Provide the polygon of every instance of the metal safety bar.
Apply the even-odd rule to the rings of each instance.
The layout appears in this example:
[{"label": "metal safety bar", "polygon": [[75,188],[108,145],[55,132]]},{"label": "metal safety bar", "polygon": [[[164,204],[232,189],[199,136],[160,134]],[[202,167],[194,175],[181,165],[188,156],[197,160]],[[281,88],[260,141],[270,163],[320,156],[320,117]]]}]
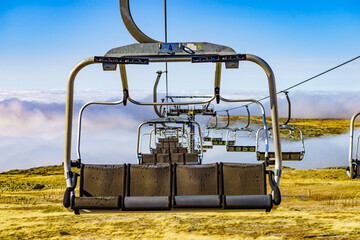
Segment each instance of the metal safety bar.
[{"label": "metal safety bar", "polygon": [[77,143],[77,154],[78,160],[82,160],[81,159],[80,147],[81,137],[82,119],[83,113],[85,109],[86,108],[91,105],[118,105],[122,103],[124,101],[122,100],[118,100],[120,101],[112,102],[97,102],[95,101],[86,103],[80,110],[79,112],[78,121],[78,126]]}]

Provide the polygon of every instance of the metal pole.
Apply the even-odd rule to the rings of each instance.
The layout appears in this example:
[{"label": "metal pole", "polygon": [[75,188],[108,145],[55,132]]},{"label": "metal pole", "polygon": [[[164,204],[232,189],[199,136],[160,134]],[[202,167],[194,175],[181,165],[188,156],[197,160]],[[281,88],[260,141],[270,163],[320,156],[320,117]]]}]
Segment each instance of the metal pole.
[{"label": "metal pole", "polygon": [[[164,23],[165,27],[165,43],[167,43],[167,2],[168,1],[164,0],[164,19],[165,25]],[[166,61],[165,65],[166,77],[166,102],[168,102],[168,95],[169,97],[168,90],[168,64]],[[169,111],[169,107],[167,107],[168,112]]]},{"label": "metal pole", "polygon": [[65,122],[65,137],[64,160],[64,171],[67,187],[72,187],[71,170],[71,146],[72,128],[73,108],[74,86],[75,77],[81,69],[88,65],[95,63],[94,57],[90,57],[83,60],[76,65],[71,72],[68,78],[67,89],[66,109]]},{"label": "metal pole", "polygon": [[289,122],[291,118],[291,104],[290,99],[288,95],[288,91],[283,91],[284,95],[285,94],[288,104],[288,117],[285,123],[281,125],[287,125]]},{"label": "metal pole", "polygon": [[282,155],[280,137],[279,123],[278,112],[277,99],[276,84],[274,75],[272,70],[268,64],[262,59],[254,55],[246,54],[246,60],[253,62],[257,64],[262,67],[266,74],[268,78],[269,90],[270,102],[272,122],[273,134],[274,147],[275,153],[275,167],[274,172],[275,176],[274,180],[277,187],[280,181],[282,165]]}]

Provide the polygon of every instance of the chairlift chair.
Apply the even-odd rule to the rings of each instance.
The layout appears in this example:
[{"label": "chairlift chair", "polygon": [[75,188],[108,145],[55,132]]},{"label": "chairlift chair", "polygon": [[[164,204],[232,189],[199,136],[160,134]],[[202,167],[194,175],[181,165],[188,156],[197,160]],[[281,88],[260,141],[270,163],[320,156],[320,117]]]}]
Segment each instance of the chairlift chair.
[{"label": "chairlift chair", "polygon": [[[267,63],[259,57],[249,54],[238,54],[228,47],[205,42],[165,43],[160,43],[148,37],[139,30],[133,21],[129,8],[129,0],[120,0],[121,12],[125,24],[129,31],[140,43],[112,49],[103,56],[86,58],[74,67],[68,78],[66,109],[64,163],[64,173],[67,187],[64,195],[63,204],[67,209],[76,213],[118,211],[156,211],[202,209],[214,210],[229,209],[259,209],[270,211],[274,205],[280,204],[281,199],[279,187],[282,165],[275,80],[273,72]],[[222,62],[228,68],[237,68],[239,61],[250,61],[259,65],[265,72],[268,79],[272,120],[273,124],[273,138],[275,149],[275,170],[269,170],[265,163],[256,164],[234,163],[194,164],[181,164],[169,162],[162,164],[129,164],[126,159],[119,158],[119,164],[112,165],[104,164],[95,165],[84,163],[86,159],[76,164],[80,169],[80,174],[72,172],[71,150],[74,89],[75,78],[78,72],[85,67],[92,64],[102,64],[105,71],[114,71],[119,65],[123,91],[123,99],[119,103],[123,103],[125,111],[128,103],[132,104],[152,107],[182,105],[204,105],[216,100],[218,104],[222,102],[253,102],[262,105],[254,99],[227,99],[222,97],[220,93],[220,83]],[[126,66],[130,64],[146,65],[153,62],[168,62],[215,63],[214,95],[209,99],[200,101],[175,103],[169,102],[140,102],[131,98],[126,71]],[[162,123],[166,125],[169,121],[181,122],[183,120],[174,120],[161,117],[152,123]],[[270,186],[272,192],[267,194],[267,182]],[[75,188],[79,188],[79,194],[75,194]],[[80,182],[78,186],[78,177]]]},{"label": "chairlift chair", "polygon": [[[301,129],[297,127],[288,124],[291,118],[291,104],[289,96],[287,91],[281,91],[285,94],[288,104],[288,117],[285,123],[280,125],[279,126],[280,130],[283,129],[288,131],[289,135],[287,135],[291,138],[294,138],[293,134],[294,132],[298,132],[299,137],[301,145],[301,150],[299,151],[286,151],[288,152],[283,151],[282,154],[282,160],[285,161],[300,161],[304,158],[305,152],[304,137]],[[260,142],[261,140],[260,133],[263,129],[262,130],[261,128],[257,130],[256,135],[256,148],[257,160],[260,161],[265,161],[269,164],[272,165],[274,164],[275,154],[274,152],[269,152],[268,155],[268,159],[266,158],[265,153],[265,152],[260,151]],[[269,126],[268,128],[269,132],[273,127],[274,126]]]},{"label": "chairlift chair", "polygon": [[[197,125],[200,130],[200,125],[195,122],[185,118],[158,118],[143,123],[139,125],[138,130],[137,154],[138,160],[138,164],[146,164],[169,163],[175,162],[179,164],[179,163],[194,164],[201,164],[203,153],[201,147],[199,153],[195,153],[194,149],[191,149],[191,144],[183,144],[181,140],[182,136],[186,134],[186,135],[190,134],[185,130],[185,124],[192,124]],[[151,152],[145,153],[141,151],[141,128],[146,125],[150,125],[155,127],[154,131],[156,132],[159,130],[157,125],[161,125],[160,129],[162,137],[157,138],[156,148],[151,149]],[[181,127],[173,126],[168,126],[171,124],[181,125]],[[188,141],[192,137],[186,136]],[[170,130],[170,135],[165,133]]]},{"label": "chairlift chair", "polygon": [[[228,111],[226,117],[223,116],[225,115],[219,115],[217,114],[214,116],[215,120],[215,125],[213,126],[206,126],[206,129],[210,131],[210,137],[205,138],[204,141],[210,141],[213,146],[225,146],[226,144],[225,135],[225,131],[228,129],[230,121],[229,118],[229,114]],[[224,126],[221,126],[219,122],[219,118],[221,117],[222,118],[226,118],[226,122]]]},{"label": "chairlift chair", "polygon": [[350,123],[350,136],[349,153],[349,157],[348,162],[349,166],[347,167],[346,171],[349,177],[353,179],[355,178],[359,178],[360,176],[360,160],[358,155],[359,151],[360,133],[357,137],[356,146],[355,152],[353,147],[354,143],[354,136],[355,122],[356,118],[360,115],[360,111],[352,116]]}]

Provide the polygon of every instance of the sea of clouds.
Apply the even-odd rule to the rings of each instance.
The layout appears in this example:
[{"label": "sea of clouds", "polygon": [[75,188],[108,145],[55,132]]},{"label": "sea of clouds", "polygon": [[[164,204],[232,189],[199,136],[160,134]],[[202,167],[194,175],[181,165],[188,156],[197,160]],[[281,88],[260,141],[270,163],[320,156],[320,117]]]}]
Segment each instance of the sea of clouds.
[{"label": "sea of clouds", "polygon": [[[63,159],[65,120],[65,106],[66,92],[62,90],[40,91],[14,91],[0,90],[0,172],[12,169],[21,169],[39,166],[61,164]],[[137,106],[129,103],[126,107],[122,105],[112,106],[90,106],[84,113],[83,120],[81,150],[83,161],[91,163],[110,162],[108,163],[136,162],[136,133],[138,125],[142,122],[155,117],[153,107]],[[355,100],[360,93],[359,91],[336,92],[308,92],[294,91],[290,93],[292,105],[292,116],[298,118],[338,118],[349,119],[355,112],[360,111],[360,102]],[[307,140],[307,154],[303,162],[291,165],[300,168],[308,168],[347,165],[348,135],[341,137],[325,138],[319,142],[315,140]],[[104,91],[84,90],[75,93],[72,156],[73,160],[77,158],[76,144],[78,111],[87,101],[116,101],[122,98],[122,93],[115,91]],[[240,92],[223,91],[223,95],[229,98],[256,98],[266,96],[266,92]],[[152,99],[151,92],[140,91],[132,93],[132,98],[137,100],[148,101]],[[278,95],[280,116],[287,116],[287,103],[284,95]],[[216,161],[221,151],[216,150],[208,154],[208,161]],[[334,154],[326,152],[330,144],[339,146]],[[260,112],[254,104],[251,108],[252,115],[258,115]],[[232,111],[231,114],[245,114],[244,108]],[[222,106],[225,108],[242,105],[242,103]],[[266,111],[270,112],[267,101],[263,101]],[[238,155],[231,155],[230,160],[236,160]],[[313,150],[314,145],[319,146]],[[199,90],[196,94],[202,94]],[[322,152],[328,156],[319,154]],[[324,162],[319,156],[323,156]]]}]

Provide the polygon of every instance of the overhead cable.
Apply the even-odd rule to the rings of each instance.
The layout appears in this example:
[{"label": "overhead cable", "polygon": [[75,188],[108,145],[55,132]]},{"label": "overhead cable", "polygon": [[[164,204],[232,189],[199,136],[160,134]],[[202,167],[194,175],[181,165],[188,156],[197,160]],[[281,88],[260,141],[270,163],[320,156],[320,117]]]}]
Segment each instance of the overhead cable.
[{"label": "overhead cable", "polygon": [[[278,94],[287,91],[296,87],[312,80],[320,76],[332,71],[349,63],[355,60],[360,58],[360,56],[358,56],[356,57],[351,59],[334,67],[323,72],[305,80],[298,83],[285,89],[278,92],[276,93]],[[221,112],[233,110],[243,107],[245,107],[245,105],[241,105],[241,106],[231,108],[224,110],[220,110],[216,112]],[[257,100],[257,101],[261,101],[269,98],[271,96],[267,96],[262,98]],[[254,103],[250,103],[246,105],[248,106]]]}]

